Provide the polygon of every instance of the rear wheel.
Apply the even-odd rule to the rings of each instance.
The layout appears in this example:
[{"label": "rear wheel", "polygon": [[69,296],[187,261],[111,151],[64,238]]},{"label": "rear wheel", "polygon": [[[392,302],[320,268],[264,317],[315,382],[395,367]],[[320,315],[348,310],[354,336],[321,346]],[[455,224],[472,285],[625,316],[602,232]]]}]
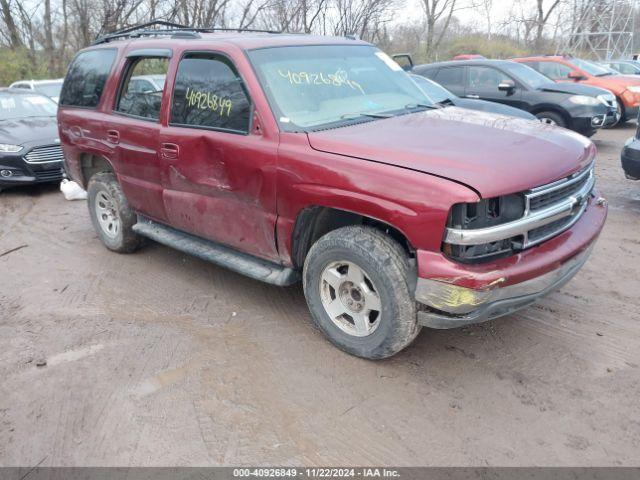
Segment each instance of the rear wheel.
[{"label": "rear wheel", "polygon": [[541,122],[546,124],[553,125],[561,127],[566,127],[566,123],[563,117],[559,114],[555,112],[547,111],[543,111],[545,112],[540,112],[535,115]]},{"label": "rear wheel", "polygon": [[136,221],[136,215],[130,208],[118,182],[113,173],[101,172],[91,177],[87,191],[88,206],[93,225],[102,243],[110,250],[121,253],[129,253],[134,251],[140,246],[142,239],[131,230]]},{"label": "rear wheel", "polygon": [[369,359],[380,359],[393,355],[409,345],[420,331],[416,318],[415,304],[409,287],[411,271],[406,254],[397,242],[387,235],[373,228],[358,226],[350,226],[335,230],[320,238],[312,247],[305,260],[303,282],[306,299],[314,321],[332,343],[350,354]]}]

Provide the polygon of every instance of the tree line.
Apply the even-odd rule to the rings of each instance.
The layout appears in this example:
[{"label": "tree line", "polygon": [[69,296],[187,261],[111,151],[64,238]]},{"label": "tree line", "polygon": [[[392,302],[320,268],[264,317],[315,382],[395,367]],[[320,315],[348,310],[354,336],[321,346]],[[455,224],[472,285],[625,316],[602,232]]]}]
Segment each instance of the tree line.
[{"label": "tree line", "polygon": [[153,20],[162,20],[202,28],[248,28],[329,35],[354,35],[378,45],[389,53],[406,52],[413,54],[418,61],[445,59],[457,53],[481,53],[491,57],[501,57],[554,50],[591,8],[606,9],[625,0],[512,0],[506,10],[502,0],[84,0],[0,0],[0,86],[22,78],[52,78],[64,75],[68,62],[78,50],[91,44],[99,35]]}]

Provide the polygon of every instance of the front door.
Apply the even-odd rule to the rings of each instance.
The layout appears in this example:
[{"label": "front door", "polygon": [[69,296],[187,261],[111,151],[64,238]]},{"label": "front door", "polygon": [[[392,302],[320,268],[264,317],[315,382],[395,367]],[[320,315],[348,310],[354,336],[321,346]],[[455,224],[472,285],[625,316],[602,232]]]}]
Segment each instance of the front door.
[{"label": "front door", "polygon": [[[522,87],[515,80],[505,73],[493,67],[476,65],[468,66],[467,81],[467,85],[465,91],[465,95],[469,98],[478,98],[508,105],[518,108],[523,108],[521,100],[522,94]],[[501,91],[498,86],[504,82],[509,82],[514,85],[514,88],[508,91]]]},{"label": "front door", "polygon": [[233,63],[227,56],[217,53],[199,51],[183,55],[177,67],[168,125],[162,129],[160,136],[160,155],[163,165],[163,202],[170,224],[177,228],[258,256],[274,260],[278,258],[275,242],[276,204],[275,182],[277,151],[277,137],[270,137],[260,128],[258,114],[254,111],[249,93]]}]

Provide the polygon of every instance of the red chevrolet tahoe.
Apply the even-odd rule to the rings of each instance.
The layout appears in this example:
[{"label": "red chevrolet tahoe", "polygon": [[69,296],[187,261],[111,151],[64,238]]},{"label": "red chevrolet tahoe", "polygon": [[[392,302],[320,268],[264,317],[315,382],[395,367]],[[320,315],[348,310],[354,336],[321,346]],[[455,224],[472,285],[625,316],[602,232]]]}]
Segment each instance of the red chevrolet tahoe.
[{"label": "red chevrolet tahoe", "polygon": [[352,39],[264,33],[214,32],[184,28],[167,28],[160,31],[141,29],[113,34],[77,54],[68,71],[60,99],[59,128],[68,173],[88,190],[88,209],[96,231],[107,249],[133,253],[144,236],[265,282],[285,286],[301,280],[313,321],[336,346],[352,354],[367,358],[389,357],[409,344],[423,327],[448,328],[481,322],[515,311],[568,281],[584,263],[606,219],[606,202],[594,191],[594,144],[578,134],[548,125],[433,103],[398,65],[371,44]]}]

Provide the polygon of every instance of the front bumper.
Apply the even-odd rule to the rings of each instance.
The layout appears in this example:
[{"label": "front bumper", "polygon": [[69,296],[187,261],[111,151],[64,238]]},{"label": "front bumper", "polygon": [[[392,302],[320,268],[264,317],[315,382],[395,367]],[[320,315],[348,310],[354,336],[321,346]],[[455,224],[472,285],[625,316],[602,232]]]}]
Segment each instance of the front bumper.
[{"label": "front bumper", "polygon": [[531,304],[541,297],[565,284],[578,272],[590,254],[594,243],[604,224],[607,211],[605,202],[591,199],[585,213],[570,229],[543,243],[512,256],[486,264],[465,265],[454,262],[440,254],[418,251],[419,275],[416,287],[415,298],[419,305],[418,320],[421,325],[437,329],[453,328],[482,322],[506,315]]},{"label": "front bumper", "polygon": [[6,188],[16,186],[57,181],[61,180],[63,176],[63,162],[59,161],[36,163],[30,163],[26,161],[24,157],[31,150],[26,150],[15,154],[0,154],[0,188]]},{"label": "front bumper", "polygon": [[635,180],[640,180],[640,140],[635,137],[631,137],[626,141],[621,153],[621,160],[623,169],[627,178]]}]

